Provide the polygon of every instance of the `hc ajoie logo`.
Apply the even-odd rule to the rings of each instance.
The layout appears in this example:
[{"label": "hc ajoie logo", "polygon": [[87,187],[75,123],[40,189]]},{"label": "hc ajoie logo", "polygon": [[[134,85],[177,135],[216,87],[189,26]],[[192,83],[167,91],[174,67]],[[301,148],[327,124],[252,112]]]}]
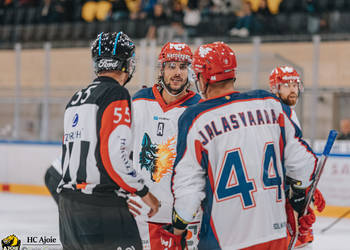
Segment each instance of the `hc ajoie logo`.
[{"label": "hc ajoie logo", "polygon": [[157,136],[163,136],[164,132],[164,125],[166,125],[162,122],[159,122],[157,128]]},{"label": "hc ajoie logo", "polygon": [[2,247],[3,250],[19,250],[20,248],[21,242],[14,234],[5,238],[1,241]]}]

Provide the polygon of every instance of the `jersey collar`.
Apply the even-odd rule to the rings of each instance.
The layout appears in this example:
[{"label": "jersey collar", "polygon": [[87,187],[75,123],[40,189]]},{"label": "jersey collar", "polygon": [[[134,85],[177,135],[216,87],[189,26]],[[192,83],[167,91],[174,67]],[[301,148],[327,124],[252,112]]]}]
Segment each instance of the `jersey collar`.
[{"label": "jersey collar", "polygon": [[189,90],[187,94],[181,98],[175,101],[168,104],[166,103],[165,102],[161,94],[158,89],[158,85],[156,84],[152,87],[152,91],[154,95],[156,100],[159,104],[163,111],[164,112],[166,112],[172,109],[173,108],[178,107],[189,99],[196,95],[195,94],[194,92]]}]

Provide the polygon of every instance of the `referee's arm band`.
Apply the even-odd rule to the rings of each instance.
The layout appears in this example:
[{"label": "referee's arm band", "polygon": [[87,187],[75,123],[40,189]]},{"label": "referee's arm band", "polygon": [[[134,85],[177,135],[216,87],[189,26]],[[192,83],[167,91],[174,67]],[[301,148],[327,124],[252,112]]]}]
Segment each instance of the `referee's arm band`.
[{"label": "referee's arm band", "polygon": [[141,198],[145,196],[148,192],[149,190],[147,186],[146,185],[140,190],[135,192],[135,194],[141,197]]},{"label": "referee's arm band", "polygon": [[172,225],[176,228],[180,230],[185,230],[187,226],[189,223],[184,220],[177,214],[175,210],[173,210],[172,221]]}]

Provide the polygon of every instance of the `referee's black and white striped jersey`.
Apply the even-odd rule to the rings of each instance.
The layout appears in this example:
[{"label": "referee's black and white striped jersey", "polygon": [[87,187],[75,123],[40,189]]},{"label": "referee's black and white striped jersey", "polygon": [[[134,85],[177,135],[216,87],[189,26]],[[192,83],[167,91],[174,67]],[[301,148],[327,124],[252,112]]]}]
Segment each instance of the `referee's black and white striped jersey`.
[{"label": "referee's black and white striped jersey", "polygon": [[142,180],[137,174],[129,160],[129,150],[131,138],[131,121],[130,98],[128,91],[112,78],[106,77],[97,77],[90,85],[76,93],[67,104],[64,116],[64,134],[62,146],[62,161],[61,163],[63,176],[57,191],[59,192],[64,188],[78,190],[87,194],[117,190],[121,188],[131,193],[147,189],[144,185]]}]

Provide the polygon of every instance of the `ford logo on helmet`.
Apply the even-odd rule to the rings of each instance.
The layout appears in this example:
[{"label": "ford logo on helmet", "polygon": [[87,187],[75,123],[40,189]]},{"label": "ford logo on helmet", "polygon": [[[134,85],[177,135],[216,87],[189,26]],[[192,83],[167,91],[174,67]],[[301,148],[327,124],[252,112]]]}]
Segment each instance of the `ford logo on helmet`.
[{"label": "ford logo on helmet", "polygon": [[79,117],[77,113],[76,113],[73,119],[72,127],[76,127],[78,123],[79,119]]},{"label": "ford logo on helmet", "polygon": [[111,69],[117,68],[117,67],[119,63],[118,61],[111,59],[103,59],[98,62],[98,67],[101,68],[113,68]]}]

